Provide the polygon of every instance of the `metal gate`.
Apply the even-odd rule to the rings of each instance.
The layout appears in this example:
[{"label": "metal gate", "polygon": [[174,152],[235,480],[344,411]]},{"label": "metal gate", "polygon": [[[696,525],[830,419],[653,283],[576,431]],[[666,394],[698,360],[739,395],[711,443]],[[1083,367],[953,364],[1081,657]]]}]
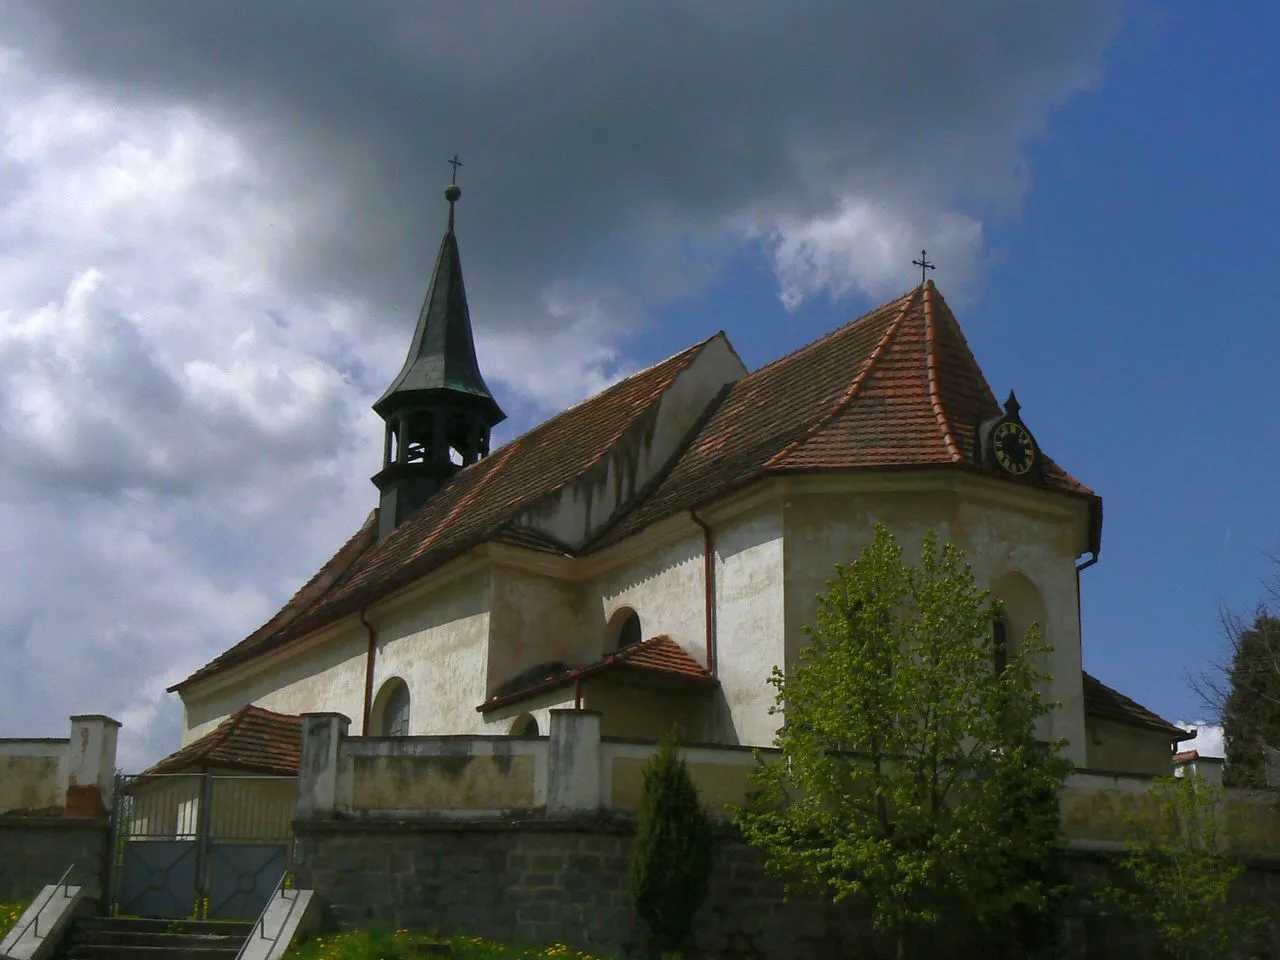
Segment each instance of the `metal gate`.
[{"label": "metal gate", "polygon": [[113,915],[182,919],[256,919],[292,860],[292,824],[297,794],[297,777],[194,774],[119,776],[116,782],[109,895]]}]

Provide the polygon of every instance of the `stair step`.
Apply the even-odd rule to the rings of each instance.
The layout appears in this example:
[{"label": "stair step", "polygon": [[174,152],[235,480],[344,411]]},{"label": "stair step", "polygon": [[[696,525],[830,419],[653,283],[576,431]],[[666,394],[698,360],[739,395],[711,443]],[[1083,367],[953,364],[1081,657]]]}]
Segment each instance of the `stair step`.
[{"label": "stair step", "polygon": [[236,956],[239,947],[193,947],[178,945],[151,946],[87,944],[74,944],[67,953],[68,960],[167,960],[178,957],[188,960],[227,960]]},{"label": "stair step", "polygon": [[239,949],[245,939],[245,935],[231,935],[219,933],[174,933],[113,930],[109,929],[89,930],[74,929],[71,934],[71,943],[98,946],[160,946],[172,948],[182,947]]},{"label": "stair step", "polygon": [[195,935],[211,934],[241,937],[247,936],[253,928],[253,923],[248,921],[198,920],[177,920],[119,917],[87,917],[76,921],[76,931],[101,931]]}]

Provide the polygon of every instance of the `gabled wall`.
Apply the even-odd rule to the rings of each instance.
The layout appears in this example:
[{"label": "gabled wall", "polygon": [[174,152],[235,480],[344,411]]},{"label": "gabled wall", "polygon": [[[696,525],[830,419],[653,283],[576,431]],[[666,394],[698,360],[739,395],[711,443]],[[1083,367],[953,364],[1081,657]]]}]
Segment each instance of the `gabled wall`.
[{"label": "gabled wall", "polygon": [[585,474],[527,511],[516,522],[532,527],[576,549],[592,539],[668,466],[724,386],[741,378],[747,371],[722,333],[708,341],[665,391]]},{"label": "gabled wall", "polygon": [[492,608],[489,625],[489,651],[485,686],[479,693],[476,703],[493,693],[495,689],[532,666],[549,661],[560,661],[575,667],[599,657],[598,644],[605,625],[599,614],[587,601],[581,583],[508,565],[498,565],[493,568]]},{"label": "gabled wall", "polygon": [[990,589],[1005,602],[1011,643],[1016,644],[1033,621],[1039,622],[1044,639],[1054,647],[1046,698],[1063,704],[1041,723],[1040,736],[1070,741],[1066,754],[1079,767],[1086,763],[1075,559],[1085,549],[1085,505],[1036,491],[1009,489],[1011,485],[953,474],[922,473],[790,481],[784,509],[786,538],[786,639],[788,664],[807,640],[801,628],[816,623],[818,596],[835,573],[835,563],[851,563],[870,540],[877,522],[886,523],[912,563],[918,560],[924,533],[932,527],[942,544],[951,540],[963,550],[979,587]]}]

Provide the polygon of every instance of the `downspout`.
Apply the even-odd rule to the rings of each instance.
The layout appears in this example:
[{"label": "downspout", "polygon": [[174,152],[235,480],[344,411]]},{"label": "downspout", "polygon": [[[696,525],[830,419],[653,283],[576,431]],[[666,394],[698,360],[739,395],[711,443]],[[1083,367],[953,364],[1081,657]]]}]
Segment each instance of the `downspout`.
[{"label": "downspout", "polygon": [[1093,550],[1089,559],[1075,566],[1076,583],[1077,591],[1077,621],[1081,636],[1083,635],[1082,612],[1082,608],[1080,584],[1080,575],[1082,571],[1090,567],[1098,562],[1098,551]]},{"label": "downspout", "polygon": [[712,676],[716,676],[716,635],[714,557],[712,532],[710,526],[699,517],[692,508],[689,512],[691,519],[703,530],[704,544],[704,563],[706,650],[706,668]]},{"label": "downspout", "polygon": [[359,621],[365,627],[368,636],[367,645],[366,668],[362,729],[362,736],[366,737],[370,736],[370,726],[373,688],[373,677],[375,658],[375,633],[373,627],[366,618],[367,607],[362,606],[359,611]]},{"label": "downspout", "polygon": [[575,676],[575,711],[581,711],[581,700],[582,696],[581,689],[581,675],[580,673]]}]

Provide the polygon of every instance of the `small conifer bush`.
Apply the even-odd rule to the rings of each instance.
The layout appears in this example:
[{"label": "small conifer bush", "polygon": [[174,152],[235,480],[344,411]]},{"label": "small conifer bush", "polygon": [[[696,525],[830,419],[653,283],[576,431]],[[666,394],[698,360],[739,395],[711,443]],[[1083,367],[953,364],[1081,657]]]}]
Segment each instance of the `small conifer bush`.
[{"label": "small conifer bush", "polygon": [[630,891],[638,914],[648,925],[662,950],[672,950],[680,947],[689,933],[694,915],[707,897],[712,855],[713,839],[712,823],[700,806],[697,791],[677,746],[675,730],[662,738],[658,749],[643,770],[643,791],[630,864]]}]

